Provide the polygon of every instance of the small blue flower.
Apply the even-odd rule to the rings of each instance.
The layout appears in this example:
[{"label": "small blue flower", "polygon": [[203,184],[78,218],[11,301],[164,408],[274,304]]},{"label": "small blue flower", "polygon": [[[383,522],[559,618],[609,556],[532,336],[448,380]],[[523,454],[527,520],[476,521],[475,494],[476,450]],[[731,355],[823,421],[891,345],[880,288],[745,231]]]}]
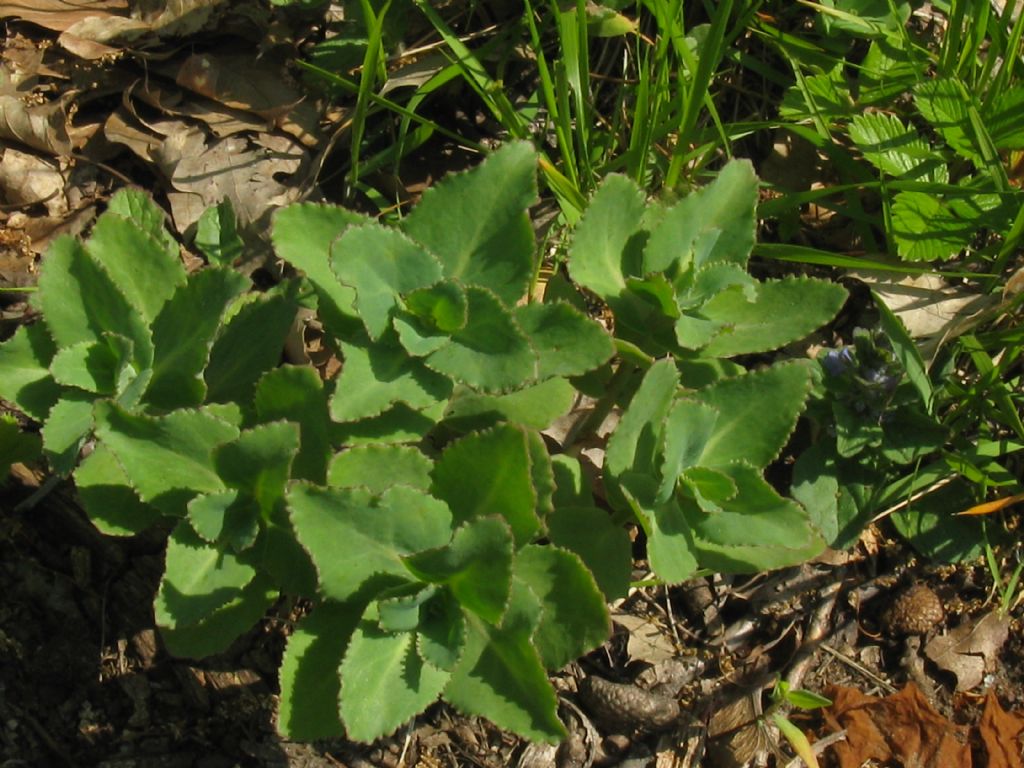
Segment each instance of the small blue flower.
[{"label": "small blue flower", "polygon": [[827,373],[833,376],[841,376],[855,365],[855,359],[851,347],[843,347],[843,348],[829,350],[821,359],[821,363]]}]

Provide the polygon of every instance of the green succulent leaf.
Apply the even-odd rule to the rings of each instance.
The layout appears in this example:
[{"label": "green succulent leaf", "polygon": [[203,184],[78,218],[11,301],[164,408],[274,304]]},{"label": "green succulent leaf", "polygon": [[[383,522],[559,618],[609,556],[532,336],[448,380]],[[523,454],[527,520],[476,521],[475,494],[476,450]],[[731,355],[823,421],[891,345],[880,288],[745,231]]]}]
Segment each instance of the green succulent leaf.
[{"label": "green succulent leaf", "polygon": [[243,255],[245,245],[239,234],[237,218],[230,200],[226,198],[217,205],[209,208],[199,217],[194,244],[210,263],[229,267]]},{"label": "green succulent leaf", "polygon": [[714,433],[720,414],[718,409],[708,404],[688,399],[679,399],[674,402],[665,423],[663,439],[664,444],[659,471],[661,480],[656,500],[659,504],[666,502],[674,491],[678,478],[684,470],[697,465]]},{"label": "green succulent leaf", "polygon": [[37,322],[31,325],[24,325],[18,328],[12,337],[0,345],[0,370],[4,371],[0,379],[0,397],[12,402],[37,421],[44,421],[50,409],[59,398],[61,389],[49,372],[49,367],[57,349],[44,323]]},{"label": "green succulent leaf", "polygon": [[300,446],[292,464],[291,477],[321,483],[326,479],[330,443],[329,426],[330,420],[327,400],[322,381],[315,370],[309,367],[286,365],[269,371],[258,381],[254,400],[258,419],[262,422],[285,420],[298,424],[300,435]]},{"label": "green succulent leaf", "polygon": [[50,370],[54,379],[64,386],[77,388],[93,394],[113,395],[126,387],[134,372],[131,366],[133,346],[131,340],[117,334],[104,333],[97,342],[81,342],[58,350],[51,363]]},{"label": "green succulent leaf", "polygon": [[259,532],[259,524],[260,510],[254,499],[236,490],[231,490],[197,496],[188,503],[188,520],[194,530],[201,538],[210,543],[229,547],[236,552],[241,552],[254,544]]},{"label": "green succulent leaf", "polygon": [[542,604],[542,613],[533,640],[544,666],[550,669],[557,669],[601,645],[610,635],[610,619],[603,595],[595,582],[594,577],[575,553],[550,546],[528,545],[517,552],[514,567],[514,577],[526,583]]},{"label": "green succulent leaf", "polygon": [[438,260],[420,245],[399,232],[376,223],[349,227],[331,246],[331,267],[341,283],[356,289],[355,307],[371,339],[376,341],[389,327],[391,313],[400,302],[400,295],[433,285],[442,278],[442,268]]},{"label": "green succulent leaf", "polygon": [[64,477],[71,473],[78,461],[79,453],[86,439],[93,429],[93,399],[91,395],[78,391],[69,391],[54,405],[42,430],[43,450],[52,470],[58,475]]},{"label": "green succulent leaf", "polygon": [[758,196],[757,180],[750,161],[734,160],[727,164],[710,184],[690,194],[666,212],[662,220],[652,231],[644,252],[644,272],[662,272],[678,260],[684,268],[692,264],[696,268],[723,262],[745,267],[755,240],[755,212]]},{"label": "green succulent leaf", "polygon": [[464,328],[467,318],[468,307],[464,288],[457,281],[449,279],[428,287],[410,292],[404,298],[405,309],[424,323],[431,330],[445,334],[449,334]]},{"label": "green succulent leaf", "polygon": [[577,554],[592,574],[606,601],[611,602],[627,594],[632,570],[632,546],[627,530],[622,525],[615,525],[607,512],[592,506],[558,506],[545,520],[548,530],[548,536],[553,544]]},{"label": "green succulent leaf", "polygon": [[[715,356],[728,356],[757,353],[771,350],[800,339],[831,320],[841,308],[847,296],[845,289],[838,285],[825,281],[794,277],[768,281],[758,285],[756,299],[750,300],[742,287],[733,287],[719,293],[704,304],[700,311],[701,316],[716,325],[716,334],[703,349],[704,354]],[[800,311],[792,311],[799,306]]]},{"label": "green succulent leaf", "polygon": [[327,475],[327,484],[336,487],[363,487],[374,493],[381,493],[393,485],[404,485],[425,491],[429,489],[431,482],[430,474],[433,464],[421,451],[411,446],[395,445],[364,445],[353,447],[335,455],[331,460]]},{"label": "green succulent leaf", "polygon": [[179,410],[163,416],[154,417],[131,413],[110,402],[100,401],[94,405],[97,437],[114,453],[140,498],[172,513],[181,513],[179,506],[197,493],[222,491],[225,487],[214,467],[213,452],[216,447],[236,438],[239,433],[236,427],[201,410]]},{"label": "green succulent leaf", "polygon": [[514,314],[502,304],[497,295],[484,288],[469,285],[466,289],[467,307],[467,318],[465,326],[452,334],[449,342],[425,358],[426,364],[432,369],[457,381],[488,392],[507,390],[532,382],[537,377],[537,358],[526,336],[516,322]]},{"label": "green succulent leaf", "polygon": [[696,400],[717,411],[719,415],[701,453],[699,464],[716,468],[737,461],[745,461],[756,467],[764,467],[778,455],[792,432],[810,390],[810,366],[806,360],[775,364],[769,368],[722,380],[699,391]]},{"label": "green succulent leaf", "polygon": [[599,367],[610,359],[615,351],[613,340],[602,326],[565,302],[540,304],[534,303],[518,307],[515,312],[517,323],[529,339],[539,358],[538,378],[543,379],[556,376],[577,376]]},{"label": "green succulent leaf", "polygon": [[546,380],[505,394],[495,395],[482,394],[464,386],[457,386],[444,414],[445,422],[460,430],[485,429],[503,421],[510,422],[534,429],[543,430],[571,409],[577,391],[569,381],[559,377]]},{"label": "green succulent leaf", "polygon": [[254,500],[263,518],[269,518],[271,511],[283,499],[286,485],[291,476],[291,464],[299,448],[299,429],[296,424],[279,421],[261,425],[242,431],[237,438],[218,447],[214,452],[214,465],[221,479],[227,486],[238,490]]},{"label": "green succulent leaf", "polygon": [[507,728],[534,740],[556,743],[565,737],[565,730],[557,715],[557,699],[531,639],[539,617],[540,605],[525,586],[515,591],[501,625],[496,627],[471,614],[467,615],[466,647],[444,692],[445,699],[463,712],[483,716],[499,727]]},{"label": "green succulent leaf", "polygon": [[287,642],[280,671],[281,699],[277,721],[278,729],[285,738],[310,741],[318,739],[344,736],[344,731],[339,714],[339,703],[341,684],[338,672],[347,647],[364,610],[363,604],[325,601],[297,623]]},{"label": "green succulent leaf", "polygon": [[511,306],[524,295],[532,275],[534,245],[533,232],[526,210],[537,198],[536,173],[537,156],[531,145],[522,141],[505,144],[470,172],[451,175],[425,191],[419,203],[403,221],[403,230],[441,260],[445,276],[488,289],[498,296],[504,304]]},{"label": "green succulent leaf", "polygon": [[465,644],[466,622],[458,601],[449,590],[440,590],[425,604],[421,612],[417,641],[417,649],[422,659],[436,668],[451,672],[458,662]]},{"label": "green succulent leaf", "polygon": [[343,601],[351,599],[363,590],[374,591],[410,581],[411,574],[402,561],[403,556],[445,545],[451,534],[451,514],[443,503],[418,490],[398,485],[377,497],[364,489],[325,489],[301,483],[290,488],[287,498],[291,521],[298,539],[311,556],[318,572],[321,592],[328,598]]},{"label": "green succulent leaf", "polygon": [[165,303],[153,323],[153,338],[154,350],[153,373],[144,397],[145,401],[164,410],[200,405],[205,398],[207,387],[202,375],[223,316],[228,307],[249,285],[249,281],[240,274],[226,268],[211,268],[195,272]]},{"label": "green succulent leaf", "polygon": [[533,482],[532,463],[526,430],[512,425],[504,425],[482,432],[472,433],[450,445],[435,463],[431,493],[448,503],[456,524],[493,514],[502,516],[511,526],[518,547],[524,545],[541,531],[541,523],[537,516],[538,495]]},{"label": "green succulent leaf", "polygon": [[417,714],[438,698],[451,674],[424,662],[416,651],[416,635],[412,632],[390,633],[379,628],[373,618],[377,606],[371,605],[355,629],[340,669],[341,681],[340,708],[348,737],[357,741],[369,742],[391,733],[411,717]]},{"label": "green succulent leaf", "polygon": [[78,497],[90,520],[104,535],[127,536],[141,533],[162,517],[156,509],[142,502],[130,486],[130,480],[113,453],[106,445],[99,443],[74,471],[74,479]]},{"label": "green succulent leaf", "polygon": [[453,385],[450,379],[429,369],[420,359],[412,357],[400,346],[392,335],[375,342],[365,340],[340,344],[345,360],[335,393],[330,401],[330,417],[337,422],[350,422],[380,415],[399,402],[418,411],[447,400],[452,391]]},{"label": "green succulent leaf", "polygon": [[512,577],[512,541],[508,525],[496,517],[485,517],[468,522],[458,528],[447,546],[419,553],[405,558],[406,567],[420,580],[447,586],[462,608],[472,612],[491,624],[497,624],[503,615],[508,601]]}]

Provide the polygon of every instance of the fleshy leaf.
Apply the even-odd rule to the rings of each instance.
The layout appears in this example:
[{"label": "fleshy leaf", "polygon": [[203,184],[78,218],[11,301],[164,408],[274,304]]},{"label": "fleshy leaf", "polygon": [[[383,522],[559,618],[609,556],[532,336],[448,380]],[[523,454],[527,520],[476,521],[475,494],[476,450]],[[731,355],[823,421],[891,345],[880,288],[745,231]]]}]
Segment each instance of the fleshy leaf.
[{"label": "fleshy leaf", "polygon": [[46,324],[58,346],[68,347],[81,342],[99,342],[104,332],[119,334],[133,340],[136,365],[139,369],[148,368],[152,361],[152,344],[148,329],[138,309],[134,308],[115,284],[108,272],[96,263],[80,242],[69,237],[60,237],[51,244],[41,271],[35,303],[43,313]]},{"label": "fleshy leaf", "polygon": [[351,422],[379,415],[398,402],[417,410],[445,401],[450,396],[453,385],[448,378],[429,369],[420,359],[412,357],[390,335],[377,342],[364,340],[341,344],[345,360],[335,393],[330,401],[330,417],[337,422]]},{"label": "fleshy leaf", "polygon": [[430,329],[446,334],[454,332],[464,327],[467,316],[467,303],[465,291],[459,283],[454,280],[445,280],[429,287],[413,291],[404,297],[405,309],[418,318]]},{"label": "fleshy leaf", "polygon": [[225,488],[214,468],[212,454],[216,447],[237,437],[237,427],[201,411],[183,409],[161,417],[151,417],[130,413],[109,402],[100,401],[95,404],[96,434],[113,452],[123,467],[132,485],[142,500],[161,506],[161,502],[168,502],[171,511],[176,507],[172,498],[162,499],[166,495],[189,498],[195,493],[219,491]]},{"label": "fleshy leaf", "polygon": [[467,614],[467,636],[465,650],[444,693],[445,699],[463,712],[483,716],[498,726],[523,735],[530,739],[554,743],[566,737],[565,730],[557,715],[557,700],[531,638],[541,609],[526,587],[516,591],[500,627],[495,627],[472,615]]},{"label": "fleshy leaf", "polygon": [[334,240],[348,228],[369,221],[365,216],[338,206],[305,203],[288,206],[275,212],[271,239],[278,254],[304,273],[317,292],[319,313],[327,329],[336,336],[346,335],[361,325],[354,310],[355,290],[339,282],[330,265],[330,249]]},{"label": "fleshy leaf", "polygon": [[330,442],[328,427],[330,420],[323,384],[316,371],[310,367],[285,365],[267,372],[258,382],[255,394],[255,405],[258,418],[263,422],[283,419],[300,425],[300,447],[292,466],[291,478],[321,483],[325,481]]},{"label": "fleshy leaf", "polygon": [[367,445],[350,448],[334,456],[330,464],[327,475],[327,484],[336,487],[363,487],[375,493],[381,493],[393,485],[405,485],[425,491],[430,487],[430,474],[433,464],[423,453],[414,447],[398,445]]},{"label": "fleshy leaf", "polygon": [[845,301],[848,292],[841,286],[826,281],[795,277],[766,281],[758,286],[756,300],[750,301],[742,288],[733,287],[719,293],[702,306],[701,315],[718,325],[717,333],[703,350],[706,355],[727,356],[756,353],[772,350],[802,338],[831,320],[837,313]]},{"label": "fleshy leaf", "polygon": [[44,454],[54,472],[64,478],[71,473],[77,463],[81,448],[93,427],[93,397],[87,393],[71,390],[65,394],[53,407],[42,432]]},{"label": "fleshy leaf", "polygon": [[131,340],[116,334],[104,333],[98,341],[82,342],[60,349],[51,362],[50,370],[55,380],[64,386],[73,387],[95,394],[113,395],[126,384],[132,373],[130,366],[133,346]]},{"label": "fleshy leaf", "polygon": [[607,512],[596,507],[582,506],[563,506],[555,509],[546,519],[549,537],[553,544],[576,553],[591,572],[607,601],[611,602],[627,594],[632,570],[632,550],[628,533],[624,527],[615,525]]},{"label": "fleshy leaf", "polygon": [[576,226],[569,254],[569,274],[574,282],[592,291],[615,308],[616,300],[626,288],[626,278],[629,274],[624,262],[627,245],[638,229],[645,206],[643,191],[629,178],[621,175],[613,174],[606,177],[591,200],[582,218]]},{"label": "fleshy leaf", "polygon": [[468,311],[466,325],[452,335],[448,344],[429,355],[425,360],[429,367],[458,381],[486,391],[508,390],[533,380],[537,374],[537,359],[524,333],[518,326],[511,311],[501,304],[497,296],[487,289],[471,286],[466,289]]},{"label": "fleshy leaf", "polygon": [[520,327],[529,339],[539,358],[538,378],[543,379],[555,376],[577,376],[596,368],[608,361],[616,351],[612,339],[602,326],[567,304],[562,302],[547,304],[534,303],[516,308],[516,319]]},{"label": "fleshy leaf", "polygon": [[299,431],[296,425],[286,422],[275,422],[256,426],[241,433],[237,438],[218,447],[214,452],[214,465],[222,481],[228,486],[242,491],[255,500],[263,517],[268,518],[272,509],[283,497],[286,484],[291,477],[290,470],[292,461],[299,447]]},{"label": "fleshy leaf", "polygon": [[430,250],[442,263],[445,276],[458,279],[466,285],[477,285],[491,290],[507,305],[511,306],[525,294],[533,269],[534,236],[526,210],[537,198],[536,175],[536,152],[527,142],[511,142],[496,151],[470,172],[450,175],[425,191],[419,203],[402,222],[405,232]]},{"label": "fleshy leaf", "polygon": [[592,575],[574,553],[551,546],[528,545],[517,553],[514,568],[515,578],[523,580],[540,600],[542,607],[540,622],[532,640],[539,653],[543,664],[549,669],[558,669],[578,657],[601,645],[610,635],[610,620],[603,596]]},{"label": "fleshy leaf", "polygon": [[425,663],[418,654],[415,647],[416,635],[411,632],[390,633],[380,629],[372,619],[373,605],[367,611],[371,618],[364,615],[353,634],[340,669],[341,681],[340,710],[348,737],[357,741],[369,742],[391,733],[438,698],[449,679],[449,673]]},{"label": "fleshy leaf", "polygon": [[141,311],[144,319],[151,323],[177,287],[185,283],[186,273],[179,257],[177,247],[143,229],[133,220],[109,212],[99,218],[85,247],[91,257],[105,269],[127,300]]},{"label": "fleshy leaf", "polygon": [[105,535],[122,536],[139,534],[160,519],[160,514],[152,507],[143,503],[130,486],[128,477],[114,455],[106,445],[99,443],[74,471],[75,486],[80,500],[92,523]]},{"label": "fleshy leaf", "polygon": [[0,379],[0,397],[12,402],[37,421],[44,421],[50,409],[60,396],[60,388],[49,373],[49,366],[57,350],[45,324],[37,322],[31,325],[24,325],[18,328],[12,337],[0,345],[0,369],[5,373]]},{"label": "fleshy leaf", "polygon": [[236,552],[240,552],[250,547],[255,541],[259,532],[259,519],[260,511],[254,499],[234,490],[196,496],[188,504],[187,517],[193,528],[200,537],[211,544],[226,545]]},{"label": "fleshy leaf", "polygon": [[665,423],[663,439],[664,446],[659,471],[661,481],[656,502],[662,503],[668,500],[675,488],[677,480],[682,471],[697,464],[713,433],[720,414],[717,409],[707,404],[687,399],[678,399],[673,405]]},{"label": "fleshy leaf", "polygon": [[460,430],[484,429],[504,420],[533,429],[544,429],[571,409],[576,392],[570,381],[560,378],[554,378],[501,395],[489,395],[478,393],[466,387],[457,386],[444,414],[446,422]]},{"label": "fleshy leaf", "polygon": [[417,649],[421,657],[428,663],[439,669],[452,671],[460,658],[465,642],[465,619],[458,602],[449,590],[441,590],[426,604],[421,612],[417,643]]},{"label": "fleshy leaf", "polygon": [[496,624],[503,614],[508,601],[512,575],[512,542],[508,526],[495,516],[473,520],[457,529],[449,545],[410,556],[405,559],[407,566],[420,580],[446,585],[461,606],[479,616],[489,623]]},{"label": "fleshy leaf", "polygon": [[447,502],[457,523],[493,514],[501,515],[511,526],[518,546],[522,546],[539,533],[541,525],[536,513],[537,496],[531,473],[531,459],[525,431],[512,425],[503,425],[487,431],[472,433],[450,445],[435,464],[431,493]]},{"label": "fleshy leaf", "polygon": [[344,424],[334,425],[332,433],[335,444],[353,445],[414,443],[420,441],[435,428],[442,415],[445,403],[440,403],[417,411],[402,403],[398,403],[378,416]]},{"label": "fleshy leaf", "polygon": [[666,212],[660,223],[652,231],[644,252],[644,272],[664,272],[678,259],[684,268],[691,264],[699,268],[711,263],[728,262],[745,268],[755,240],[755,213],[758,197],[758,183],[751,164],[745,160],[735,160],[728,163],[710,184],[690,194]]},{"label": "fleshy leaf", "polygon": [[432,285],[442,278],[442,268],[439,262],[420,245],[399,232],[376,223],[369,223],[361,226],[350,227],[331,245],[331,266],[341,283],[353,287],[356,293],[355,306],[371,339],[378,340],[388,327],[391,311],[399,304],[400,295]]},{"label": "fleshy leaf", "polygon": [[339,715],[340,678],[337,673],[351,636],[362,614],[363,606],[358,603],[339,603],[328,601],[315,607],[313,611],[298,622],[287,641],[280,671],[281,699],[277,725],[282,735],[290,739],[310,741],[323,738],[340,737],[344,732]]},{"label": "fleshy leaf", "polygon": [[700,464],[715,468],[741,459],[756,467],[764,467],[778,455],[795,426],[797,418],[803,409],[810,387],[810,368],[805,360],[773,365],[769,368],[722,380],[698,392],[695,398],[718,411],[719,417],[701,455]]},{"label": "fleshy leaf", "polygon": [[298,483],[287,494],[291,520],[299,540],[311,556],[318,570],[321,591],[325,596],[342,601],[350,599],[363,589],[381,588],[409,581],[411,574],[402,561],[403,556],[444,545],[450,539],[451,515],[443,503],[412,488],[397,485],[379,497],[363,489],[325,489]]},{"label": "fleshy leaf", "polygon": [[227,321],[212,347],[204,378],[208,387],[207,400],[213,402],[248,402],[251,398],[257,381],[264,373],[277,366],[280,361],[285,339],[297,312],[297,282],[288,281],[247,303]]},{"label": "fleshy leaf", "polygon": [[202,270],[190,276],[187,283],[179,288],[162,308],[153,325],[154,360],[152,377],[145,394],[145,401],[166,410],[202,404],[206,393],[206,384],[202,377],[220,321],[230,303],[249,286],[249,280],[230,269],[211,268]]},{"label": "fleshy leaf", "polygon": [[236,216],[230,200],[226,198],[217,205],[209,208],[198,219],[195,240],[195,245],[211,264],[217,264],[230,267],[243,254],[244,244],[238,232]]}]

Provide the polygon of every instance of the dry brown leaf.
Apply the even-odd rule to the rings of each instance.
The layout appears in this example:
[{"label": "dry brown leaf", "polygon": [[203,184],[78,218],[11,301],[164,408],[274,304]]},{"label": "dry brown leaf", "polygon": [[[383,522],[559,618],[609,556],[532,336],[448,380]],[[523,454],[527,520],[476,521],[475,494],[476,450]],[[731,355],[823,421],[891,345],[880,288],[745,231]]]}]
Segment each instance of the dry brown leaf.
[{"label": "dry brown leaf", "polygon": [[67,155],[72,151],[72,145],[66,129],[66,116],[62,105],[58,103],[28,105],[19,98],[11,95],[0,95],[0,138],[21,143],[28,147],[56,155]]},{"label": "dry brown leaf", "polygon": [[63,32],[73,25],[91,17],[108,18],[112,16],[126,14],[128,10],[128,0],[90,0],[86,2],[71,0],[21,0],[13,2],[0,2],[0,18],[16,17],[55,31]]},{"label": "dry brown leaf", "polygon": [[58,216],[67,212],[68,206],[64,195],[65,179],[55,161],[13,149],[8,147],[0,160],[0,189],[9,204],[24,206],[40,204],[45,206],[50,216]]},{"label": "dry brown leaf", "polygon": [[883,765],[914,766],[918,768],[971,768],[971,757],[967,728],[953,723],[935,711],[917,687],[911,683],[898,693],[882,698],[868,696],[855,689],[842,686],[833,686],[825,693],[834,703],[824,711],[825,722],[832,732],[846,729],[846,741],[832,745],[839,768],[860,768],[872,759]]},{"label": "dry brown leaf", "polygon": [[678,656],[678,652],[667,629],[657,624],[650,619],[618,611],[614,611],[612,617],[613,621],[628,630],[627,652],[631,660],[655,664]]},{"label": "dry brown leaf", "polygon": [[997,668],[999,651],[1008,638],[1009,620],[993,611],[974,619],[970,619],[946,634],[933,638],[925,647],[925,655],[942,669],[951,672],[957,677],[957,691],[969,690],[981,684],[987,671],[992,672]]},{"label": "dry brown leaf", "polygon": [[1019,714],[1005,712],[993,691],[989,690],[986,696],[985,707],[978,728],[980,736],[988,757],[987,768],[1024,768],[1024,762],[1021,758],[1021,747],[1020,738],[1024,730],[1024,717]]}]

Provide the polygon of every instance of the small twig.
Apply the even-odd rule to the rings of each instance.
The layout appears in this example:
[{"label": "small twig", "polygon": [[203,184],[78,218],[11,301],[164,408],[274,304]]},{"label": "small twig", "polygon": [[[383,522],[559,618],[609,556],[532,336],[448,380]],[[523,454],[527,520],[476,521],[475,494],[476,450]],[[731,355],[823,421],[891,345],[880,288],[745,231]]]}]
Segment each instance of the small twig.
[{"label": "small twig", "polygon": [[831,646],[823,643],[820,647],[843,663],[855,670],[873,682],[888,693],[896,693],[897,689],[888,682],[865,667]]}]

